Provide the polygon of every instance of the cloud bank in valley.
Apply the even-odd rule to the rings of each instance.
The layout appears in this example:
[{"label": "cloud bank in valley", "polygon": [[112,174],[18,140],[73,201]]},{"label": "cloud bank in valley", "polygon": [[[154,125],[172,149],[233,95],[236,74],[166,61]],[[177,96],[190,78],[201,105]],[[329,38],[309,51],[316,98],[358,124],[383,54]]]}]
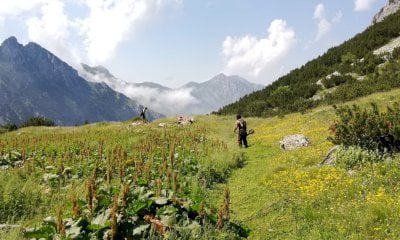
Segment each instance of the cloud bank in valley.
[{"label": "cloud bank in valley", "polygon": [[104,82],[117,91],[122,93],[132,99],[154,111],[170,116],[190,113],[188,108],[192,105],[197,104],[198,100],[191,94],[192,88],[180,88],[176,89],[152,87],[134,83],[129,83],[113,77],[107,76],[103,74],[97,74],[95,75],[85,72],[84,77],[93,82]]},{"label": "cloud bank in valley", "polygon": [[190,105],[198,103],[198,101],[191,93],[192,89],[188,88],[184,88],[163,90],[152,88],[140,86],[135,86],[131,84],[120,89],[124,94],[133,99],[148,107],[152,110],[162,113],[168,116],[190,114],[189,110],[187,109]]}]

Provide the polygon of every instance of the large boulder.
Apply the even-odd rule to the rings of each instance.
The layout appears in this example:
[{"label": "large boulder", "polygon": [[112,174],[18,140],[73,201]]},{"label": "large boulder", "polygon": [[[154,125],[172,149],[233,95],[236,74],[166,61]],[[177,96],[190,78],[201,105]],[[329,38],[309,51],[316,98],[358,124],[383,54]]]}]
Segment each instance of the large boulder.
[{"label": "large boulder", "polygon": [[297,149],[297,148],[309,146],[311,144],[309,140],[303,135],[302,134],[299,134],[295,135],[289,135],[285,136],[283,140],[280,141],[280,145],[281,149],[286,150],[290,150]]}]

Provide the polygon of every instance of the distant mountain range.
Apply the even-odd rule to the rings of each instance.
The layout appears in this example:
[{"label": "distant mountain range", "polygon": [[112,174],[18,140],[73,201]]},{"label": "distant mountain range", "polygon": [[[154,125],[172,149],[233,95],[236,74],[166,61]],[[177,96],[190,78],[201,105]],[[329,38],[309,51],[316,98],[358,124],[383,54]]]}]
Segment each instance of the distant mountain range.
[{"label": "distant mountain range", "polygon": [[152,82],[135,83],[127,82],[117,78],[110,73],[107,69],[101,66],[92,67],[82,63],[83,70],[81,73],[82,76],[90,81],[97,82],[104,82],[115,90],[124,94],[134,100],[158,112],[169,115],[205,114],[217,110],[223,106],[238,100],[247,94],[263,88],[265,86],[252,83],[238,76],[227,76],[222,73],[205,82],[200,83],[190,82],[179,88],[169,88]]},{"label": "distant mountain range", "polygon": [[[47,50],[35,43],[29,43],[25,46],[20,44],[15,37],[10,37],[0,45],[0,124],[9,123],[21,124],[31,117],[42,116],[53,120],[57,125],[69,125],[80,124],[85,122],[114,121],[126,120],[139,115],[142,106],[122,94],[115,91],[104,83],[92,83],[79,76],[77,71]],[[155,118],[163,116],[150,111],[149,118]]]}]

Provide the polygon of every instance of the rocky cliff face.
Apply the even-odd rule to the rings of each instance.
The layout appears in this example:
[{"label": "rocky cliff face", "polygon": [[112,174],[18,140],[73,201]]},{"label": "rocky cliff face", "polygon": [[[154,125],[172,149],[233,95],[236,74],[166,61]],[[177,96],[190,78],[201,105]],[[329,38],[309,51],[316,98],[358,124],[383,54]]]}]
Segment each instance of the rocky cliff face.
[{"label": "rocky cliff face", "polygon": [[0,124],[9,123],[21,124],[28,119],[35,116],[41,116],[52,119],[57,125],[69,125],[80,124],[85,122],[114,121],[126,120],[139,115],[142,107],[132,100],[121,94],[116,92],[104,83],[90,83],[78,75],[77,71],[47,50],[35,43],[30,43],[25,46],[19,43],[15,37],[11,37],[3,42],[0,48]]},{"label": "rocky cliff face", "polygon": [[380,22],[385,18],[390,15],[396,12],[400,9],[400,0],[389,0],[389,1],[374,17],[372,23],[373,24]]}]

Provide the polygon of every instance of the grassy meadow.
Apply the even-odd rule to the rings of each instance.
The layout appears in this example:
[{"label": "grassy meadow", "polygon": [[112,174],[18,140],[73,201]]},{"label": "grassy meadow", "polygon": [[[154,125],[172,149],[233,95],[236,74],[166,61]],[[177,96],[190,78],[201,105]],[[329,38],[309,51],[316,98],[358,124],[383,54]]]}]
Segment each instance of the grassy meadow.
[{"label": "grassy meadow", "polygon": [[[400,194],[399,190],[400,166],[399,157],[393,156],[391,161],[386,161],[379,163],[362,165],[350,171],[338,166],[324,166],[320,164],[327,153],[333,146],[327,139],[330,135],[329,126],[334,122],[335,116],[332,106],[325,106],[304,114],[292,114],[281,118],[277,117],[265,119],[248,119],[249,127],[255,129],[256,134],[249,137],[251,147],[245,150],[247,162],[245,167],[234,172],[228,182],[231,192],[231,203],[232,216],[235,220],[243,223],[252,230],[248,239],[400,239],[400,211],[399,204]],[[366,107],[372,102],[376,102],[382,108],[398,99],[400,95],[400,91],[396,90],[385,94],[375,94],[347,104],[356,104]],[[279,149],[279,142],[285,135],[304,134],[311,142],[310,146],[294,150],[286,151]]]},{"label": "grassy meadow", "polygon": [[[56,236],[62,239],[95,239],[105,235],[112,239],[128,235],[133,239],[236,239],[247,235],[238,233],[248,229],[248,239],[400,239],[400,158],[392,155],[390,160],[369,164],[361,164],[350,170],[340,166],[324,166],[320,164],[333,144],[326,139],[330,136],[329,127],[334,121],[335,115],[332,106],[324,106],[302,114],[298,113],[274,118],[246,118],[249,127],[255,130],[255,134],[248,137],[250,148],[238,149],[234,128],[235,116],[197,116],[195,124],[188,126],[177,126],[172,119],[161,119],[149,124],[134,125],[130,122],[112,123],[99,123],[76,127],[46,127],[24,128],[0,135],[0,159],[4,167],[7,162],[11,167],[0,170],[0,222],[21,226],[0,230],[0,239],[17,239]],[[381,108],[399,99],[400,89],[386,93],[374,94],[351,103],[368,106],[370,102],[377,102]],[[283,136],[303,133],[311,142],[310,146],[294,150],[280,150],[279,143]],[[161,219],[161,226],[155,223]],[[163,128],[159,123],[167,123]]]}]

